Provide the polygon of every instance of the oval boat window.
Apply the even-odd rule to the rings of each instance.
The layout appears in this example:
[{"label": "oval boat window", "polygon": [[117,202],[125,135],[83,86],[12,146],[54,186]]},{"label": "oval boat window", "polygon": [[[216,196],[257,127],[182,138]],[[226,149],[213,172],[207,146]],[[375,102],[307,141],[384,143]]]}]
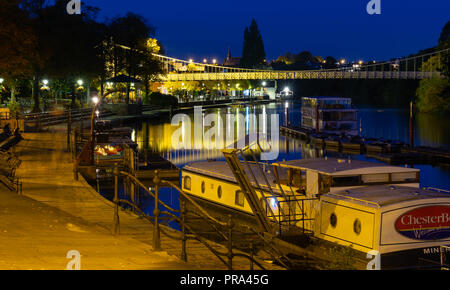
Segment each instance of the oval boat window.
[{"label": "oval boat window", "polygon": [[206,182],[202,181],[201,188],[201,192],[204,193],[205,193],[205,187],[206,189],[205,183]]},{"label": "oval boat window", "polygon": [[353,229],[356,235],[359,235],[361,232],[361,221],[358,219],[356,219],[353,226]]},{"label": "oval boat window", "polygon": [[222,195],[222,187],[220,186],[218,186],[217,193],[219,199],[221,199]]},{"label": "oval boat window", "polygon": [[332,213],[330,217],[330,225],[334,228],[336,227],[337,223],[337,217],[335,213]]}]

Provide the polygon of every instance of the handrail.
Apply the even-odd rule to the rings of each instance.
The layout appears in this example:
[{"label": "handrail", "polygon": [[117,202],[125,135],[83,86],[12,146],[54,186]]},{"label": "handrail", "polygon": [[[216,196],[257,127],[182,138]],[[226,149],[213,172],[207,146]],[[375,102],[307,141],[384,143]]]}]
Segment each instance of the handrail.
[{"label": "handrail", "polygon": [[426,187],[423,189],[434,191],[448,193],[450,193],[450,191],[448,190],[441,189],[430,187]]},{"label": "handrail", "polygon": [[332,195],[341,198],[348,199],[350,200],[359,202],[376,206],[378,209],[381,208],[381,205],[375,202],[365,200],[352,197],[339,194],[328,192],[330,193],[326,193],[326,195]]},{"label": "handrail", "polygon": [[[229,221],[225,223],[218,220],[210,215],[199,205],[193,200],[176,185],[172,182],[158,179],[158,170],[156,173],[154,181],[156,185],[156,192],[154,193],[149,190],[135,177],[128,173],[123,171],[119,171],[117,165],[114,170],[115,174],[115,191],[114,202],[116,205],[114,215],[114,225],[116,234],[119,221],[118,214],[118,205],[122,203],[130,206],[136,210],[155,226],[154,237],[154,247],[159,245],[159,233],[161,232],[170,238],[175,239],[177,238],[163,230],[159,229],[158,218],[160,214],[168,215],[181,224],[183,228],[182,237],[183,246],[182,247],[182,257],[186,257],[185,248],[185,244],[188,239],[193,239],[197,240],[204,245],[222,262],[231,270],[233,257],[242,257],[255,264],[262,269],[265,270],[264,266],[256,260],[253,256],[246,253],[233,253],[232,236],[234,225],[231,220],[231,214],[229,217]],[[214,231],[222,236],[227,243],[228,252],[224,253],[215,249],[199,234],[188,225],[184,220],[187,210],[176,210],[167,205],[158,198],[158,184],[166,184],[178,190],[183,197],[197,208],[202,213],[200,214],[193,212],[208,222],[211,221],[228,229],[228,235],[225,234],[212,224]],[[169,210],[161,212],[156,207],[153,213],[155,216],[151,217],[144,213],[134,202],[117,198],[118,175],[119,175],[123,175],[129,177],[131,181],[143,189],[153,197],[154,197],[157,205],[161,204]],[[180,218],[171,212],[182,213]],[[186,228],[192,234],[191,238],[185,231]],[[223,257],[228,257],[228,262],[223,259]],[[157,238],[158,242],[155,242]]]}]

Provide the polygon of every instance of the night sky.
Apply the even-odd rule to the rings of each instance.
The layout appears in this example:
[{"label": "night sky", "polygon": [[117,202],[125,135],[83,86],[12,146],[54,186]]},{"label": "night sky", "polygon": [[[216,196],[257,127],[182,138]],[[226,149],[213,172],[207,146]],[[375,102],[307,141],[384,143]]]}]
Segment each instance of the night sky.
[{"label": "night sky", "polygon": [[265,43],[267,57],[269,61],[287,52],[298,53],[304,50],[311,51],[312,55],[332,56],[349,60],[380,60],[404,56],[436,45],[441,31],[446,22],[450,20],[450,0],[381,0],[381,15],[367,15],[366,6],[369,0],[279,0],[273,1],[261,0],[257,1],[249,0],[208,1],[202,0],[183,1],[179,0],[160,1],[136,0],[83,0],[88,4],[101,8],[100,20],[122,15],[129,11],[142,15],[157,29],[156,36],[165,46],[167,55],[186,59],[191,58],[200,62],[203,58],[224,60],[229,46],[234,57],[242,55],[243,35],[244,28],[250,25],[252,18],[256,19]]}]

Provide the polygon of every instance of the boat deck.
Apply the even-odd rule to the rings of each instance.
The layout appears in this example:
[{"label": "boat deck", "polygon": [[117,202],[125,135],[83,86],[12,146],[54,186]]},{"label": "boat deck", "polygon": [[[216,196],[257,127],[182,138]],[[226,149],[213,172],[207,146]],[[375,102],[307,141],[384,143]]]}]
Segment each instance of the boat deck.
[{"label": "boat deck", "polygon": [[[258,169],[258,165],[253,162],[249,163],[250,171],[244,163],[243,165],[246,175],[255,188],[257,187],[256,181],[263,190],[270,192],[271,189],[275,194],[282,194],[277,183],[275,175],[273,174],[272,167],[268,167],[267,165],[259,164],[261,169]],[[201,174],[234,183],[238,183],[228,165],[225,161],[206,161],[204,162],[197,162],[192,164],[186,165],[183,169],[183,171],[188,171]],[[264,176],[262,170],[267,178],[267,182]]]},{"label": "boat deck", "polygon": [[372,162],[356,160],[349,160],[334,158],[320,158],[316,159],[300,159],[275,163],[281,167],[313,170],[333,176],[340,176],[356,174],[371,174],[394,173],[420,172],[419,169],[401,167],[388,165]]},{"label": "boat deck", "polygon": [[324,196],[336,199],[349,201],[353,203],[359,203],[368,204],[379,208],[408,201],[444,198],[448,198],[450,203],[450,193],[440,192],[432,190],[403,186],[381,185],[377,185],[375,186],[371,186],[354,188],[335,192],[324,195]]}]

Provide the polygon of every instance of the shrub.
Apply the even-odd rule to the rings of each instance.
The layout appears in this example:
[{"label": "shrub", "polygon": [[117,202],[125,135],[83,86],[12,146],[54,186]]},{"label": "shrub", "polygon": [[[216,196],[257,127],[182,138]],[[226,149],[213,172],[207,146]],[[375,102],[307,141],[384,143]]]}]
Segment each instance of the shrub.
[{"label": "shrub", "polygon": [[158,92],[154,92],[149,95],[149,97],[144,98],[144,103],[149,102],[146,104],[164,107],[177,106],[178,104],[178,99],[174,96],[170,95],[162,94]]}]

